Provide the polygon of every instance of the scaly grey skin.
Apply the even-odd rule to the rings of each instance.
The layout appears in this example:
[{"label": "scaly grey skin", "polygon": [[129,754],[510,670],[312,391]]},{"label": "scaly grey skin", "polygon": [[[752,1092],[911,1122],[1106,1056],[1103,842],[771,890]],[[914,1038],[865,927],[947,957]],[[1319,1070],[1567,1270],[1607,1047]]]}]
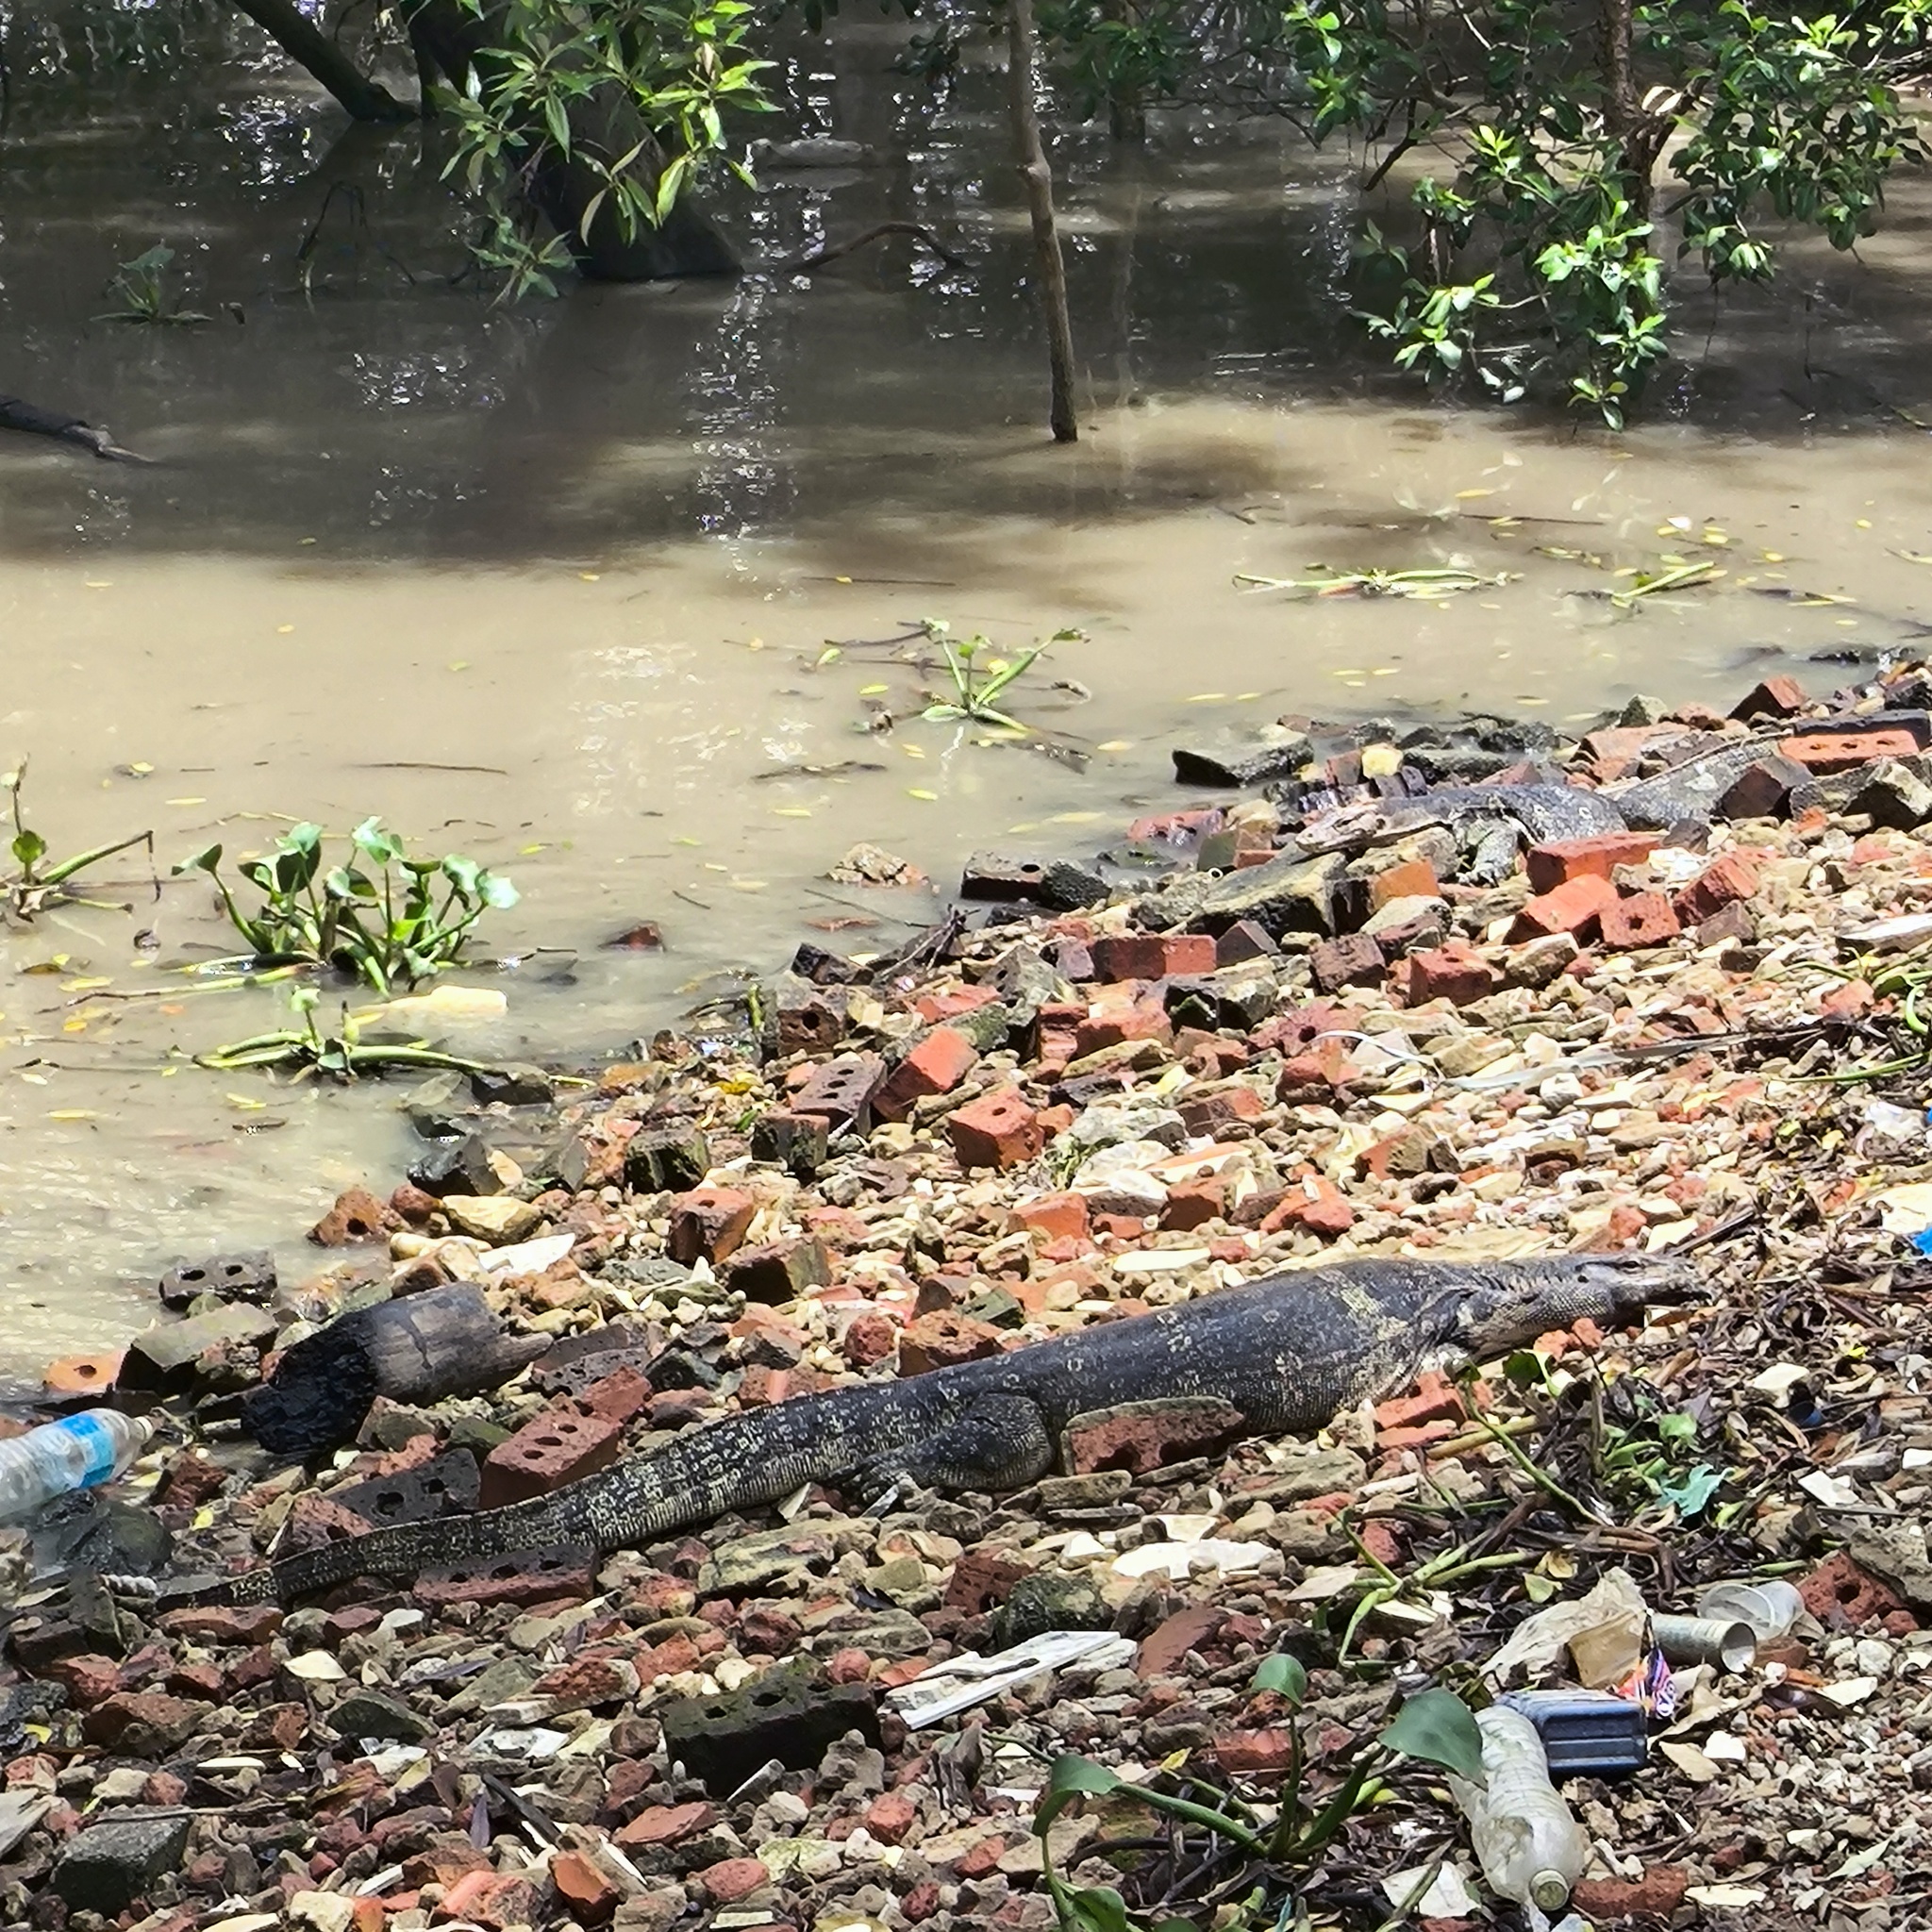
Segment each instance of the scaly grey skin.
[{"label": "scaly grey skin", "polygon": [[1434,788],[1412,797],[1341,806],[1309,822],[1296,835],[1296,843],[1308,853],[1356,849],[1403,837],[1437,824],[1458,828],[1478,819],[1511,822],[1534,842],[1600,836],[1626,828],[1624,816],[1616,804],[1600,793],[1565,783],[1549,784],[1447,786]]},{"label": "scaly grey skin", "polygon": [[1680,1258],[1616,1254],[1471,1264],[1374,1257],[1268,1277],[1138,1318],[1099,1324],[1004,1355],[906,1379],[855,1385],[730,1417],[549,1495],[503,1508],[379,1529],[195,1590],[195,1599],[260,1602],[302,1596],[362,1574],[408,1576],[428,1566],[562,1543],[631,1548],[690,1525],[777,1501],[806,1482],[850,1481],[870,1495],[903,1478],[943,1491],[1019,1489],[1051,1470],[1063,1428],[1078,1415],[1127,1402],[1189,1395],[1222,1396],[1241,1410],[1247,1435],[1314,1431],[1345,1407],[1400,1391],[1423,1370],[1486,1359],[1584,1316],[1610,1325],[1649,1303],[1697,1293],[1696,1273]]}]

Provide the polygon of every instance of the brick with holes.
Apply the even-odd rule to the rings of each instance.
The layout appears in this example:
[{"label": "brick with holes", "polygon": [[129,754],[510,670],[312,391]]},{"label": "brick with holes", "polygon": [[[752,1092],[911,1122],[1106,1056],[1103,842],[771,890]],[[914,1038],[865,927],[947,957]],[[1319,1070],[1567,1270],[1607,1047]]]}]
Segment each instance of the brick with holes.
[{"label": "brick with holes", "polygon": [[480,1504],[486,1509],[545,1494],[607,1466],[616,1459],[623,1439],[622,1425],[606,1418],[555,1407],[546,1409],[491,1452],[482,1471]]}]

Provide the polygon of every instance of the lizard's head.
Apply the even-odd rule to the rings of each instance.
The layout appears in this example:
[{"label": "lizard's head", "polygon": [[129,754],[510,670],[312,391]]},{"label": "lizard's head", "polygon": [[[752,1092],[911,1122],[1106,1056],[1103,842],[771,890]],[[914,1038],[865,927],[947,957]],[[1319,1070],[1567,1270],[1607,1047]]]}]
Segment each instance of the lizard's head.
[{"label": "lizard's head", "polygon": [[1306,854],[1314,855],[1364,848],[1385,835],[1390,827],[1387,808],[1383,801],[1374,799],[1336,806],[1307,820],[1295,834],[1295,842]]},{"label": "lizard's head", "polygon": [[1645,1304],[1696,1299],[1705,1292],[1701,1277],[1687,1259],[1664,1254],[1612,1253],[1552,1256],[1502,1264],[1485,1270],[1481,1284],[1461,1293],[1455,1309],[1455,1341],[1474,1359],[1491,1358],[1550,1331],[1565,1329],[1581,1317],[1607,1325],[1640,1310]]}]

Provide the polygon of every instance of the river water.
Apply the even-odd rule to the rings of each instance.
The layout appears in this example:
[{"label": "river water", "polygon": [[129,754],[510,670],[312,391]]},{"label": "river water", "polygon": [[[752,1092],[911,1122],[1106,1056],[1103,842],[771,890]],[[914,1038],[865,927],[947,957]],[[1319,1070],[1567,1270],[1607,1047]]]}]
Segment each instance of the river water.
[{"label": "river water", "polygon": [[[1167,752],[1288,715],[1425,717],[1474,705],[1574,724],[1642,690],[1723,702],[1774,669],[1824,687],[1847,674],[1818,654],[1907,648],[1932,609],[1921,190],[1857,262],[1800,246],[1779,293],[1688,320],[1685,367],[1647,425],[1620,439],[1567,419],[1451,408],[1378,370],[1343,310],[1353,198],[1344,155],[1311,156],[1278,126],[1167,127],[1124,162],[1091,130],[1066,130],[1058,149],[1084,398],[1077,448],[1044,442],[1043,357],[993,75],[971,73],[941,109],[892,68],[897,30],[849,25],[836,81],[801,54],[784,76],[804,128],[873,143],[874,165],[784,175],[724,210],[749,258],[771,260],[888,218],[928,222],[974,264],[934,272],[894,241],[809,278],[591,290],[506,311],[464,278],[434,135],[369,135],[212,11],[178,44],[143,8],[75,8],[85,33],[12,22],[16,101],[0,156],[0,388],[104,422],[153,466],[110,465],[39,438],[0,439],[0,768],[28,758],[25,812],[58,854],[152,828],[160,881],[136,853],[88,874],[108,909],[66,908],[0,931],[0,1376],[30,1383],[49,1357],[112,1344],[149,1317],[156,1276],[175,1256],[273,1243],[291,1277],[315,1263],[300,1230],[343,1184],[393,1181],[410,1145],[391,1087],[333,1091],[195,1068],[189,1055],[285,1023],[281,991],[196,994],[177,969],[226,950],[205,882],[169,881],[168,863],[217,839],[242,855],[304,817],[341,830],[373,813],[434,853],[457,848],[513,874],[524,900],[489,929],[510,1017],[458,1043],[485,1056],[592,1058],[671,1021],[723,970],[774,967],[802,937],[858,947],[903,938],[977,848],[1074,854],[1111,841],[1133,811],[1178,803]],[[1010,649],[1075,627],[1010,694],[1015,709],[1086,753],[1084,767],[919,718],[932,679],[882,644],[930,616]],[[1439,605],[1241,591],[1235,576],[1457,562],[1510,579]],[[160,240],[178,251],[171,287],[208,323],[162,328],[99,321],[115,267]],[[1623,612],[1603,594],[1670,556],[1715,556],[1721,581]],[[824,876],[858,839],[908,858],[934,886],[884,891]],[[601,942],[641,919],[662,926],[662,952],[608,951]]]}]

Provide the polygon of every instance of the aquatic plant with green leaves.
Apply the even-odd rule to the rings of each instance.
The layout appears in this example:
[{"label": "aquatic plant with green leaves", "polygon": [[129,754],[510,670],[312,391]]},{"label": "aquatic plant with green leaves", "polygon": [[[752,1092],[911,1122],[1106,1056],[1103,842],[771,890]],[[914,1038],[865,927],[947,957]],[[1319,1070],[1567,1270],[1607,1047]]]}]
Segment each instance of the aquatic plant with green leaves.
[{"label": "aquatic plant with green leaves", "polygon": [[[1277,1788],[1272,1819],[1230,1791],[1194,1783],[1181,1791],[1128,1780],[1090,1757],[1071,1753],[1056,1758],[1032,1821],[1043,1853],[1043,1877],[1062,1932],[1199,1932],[1199,1926],[1292,1924],[1301,1887],[1357,1812],[1380,1801],[1403,1761],[1434,1765],[1479,1785],[1484,1781],[1481,1732],[1468,1706],[1452,1690],[1436,1687],[1408,1697],[1371,1742],[1356,1744],[1337,1783],[1314,1790],[1299,1713],[1307,1696],[1307,1673],[1295,1657],[1279,1653],[1263,1660],[1251,1682],[1254,1693],[1273,1693],[1290,1707],[1288,1765]],[[1074,1886],[1058,1870],[1051,1852],[1050,1828],[1070,1805],[1081,1799],[1128,1800],[1134,1811],[1166,1821],[1166,1836],[1151,1838],[1141,1830],[1113,1848],[1105,1837],[1084,1845],[1083,1859],[1112,1857],[1140,1895],[1134,1905],[1114,1886]]]},{"label": "aquatic plant with green leaves", "polygon": [[515,906],[518,896],[509,879],[455,853],[436,859],[411,858],[403,840],[372,816],[349,834],[350,852],[342,864],[325,865],[324,828],[308,822],[293,826],[268,856],[238,863],[239,877],[262,894],[259,905],[245,909],[221,872],[225,847],[213,843],[172,867],[175,876],[202,872],[214,883],[227,915],[258,963],[308,963],[334,967],[382,992],[415,985],[457,963],[484,912]]},{"label": "aquatic plant with green leaves", "polygon": [[22,795],[27,765],[25,758],[16,769],[0,774],[0,790],[8,794],[13,829],[8,850],[20,872],[10,878],[0,880],[0,907],[17,918],[27,919],[56,899],[84,904],[68,885],[80,873],[112,856],[144,844],[153,858],[153,833],[147,830],[55,860],[47,839],[25,822]]},{"label": "aquatic plant with green leaves", "polygon": [[367,1033],[354,1015],[343,1009],[338,1033],[325,1033],[315,1017],[321,997],[314,986],[296,987],[290,999],[300,1024],[227,1044],[196,1057],[196,1064],[214,1071],[230,1072],[250,1069],[274,1069],[290,1072],[300,1077],[320,1074],[342,1082],[389,1072],[484,1071],[487,1064],[447,1054],[413,1038],[383,1032]]},{"label": "aquatic plant with green leaves", "polygon": [[1024,649],[1010,658],[997,655],[990,640],[978,633],[964,641],[954,640],[947,622],[927,618],[921,623],[927,639],[941,646],[952,689],[951,694],[935,698],[921,714],[929,722],[974,721],[1023,733],[1032,729],[999,708],[997,700],[1040,659],[1051,643],[1076,640],[1084,634],[1071,629],[1056,632],[1046,642]]},{"label": "aquatic plant with green leaves", "polygon": [[175,250],[158,242],[134,258],[120,265],[107,291],[108,298],[122,306],[93,319],[145,325],[199,325],[213,320],[208,315],[180,308],[181,297],[168,290],[166,274],[175,258]]}]

